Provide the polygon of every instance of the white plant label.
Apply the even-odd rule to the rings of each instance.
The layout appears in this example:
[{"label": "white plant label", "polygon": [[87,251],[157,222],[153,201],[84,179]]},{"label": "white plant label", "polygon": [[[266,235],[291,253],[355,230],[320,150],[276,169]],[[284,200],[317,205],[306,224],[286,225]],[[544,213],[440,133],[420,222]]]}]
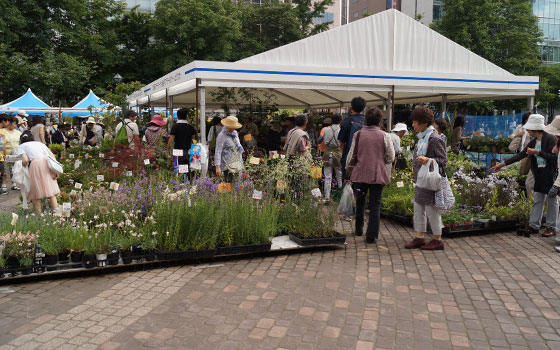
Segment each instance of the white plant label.
[{"label": "white plant label", "polygon": [[104,180],[104,175],[97,175],[97,181],[99,182],[103,182]]},{"label": "white plant label", "polygon": [[144,162],[145,165],[149,165],[150,164],[150,160],[149,159],[145,159]]},{"label": "white plant label", "polygon": [[253,193],[252,198],[258,200],[262,199],[263,195],[262,191],[260,191],[254,190]]},{"label": "white plant label", "polygon": [[404,183],[402,181],[398,181],[396,184],[398,188],[400,188],[404,187]]},{"label": "white plant label", "polygon": [[133,173],[132,175],[132,171],[126,171],[125,174],[125,176],[130,177],[132,177]]},{"label": "white plant label", "polygon": [[64,202],[62,205],[63,208],[61,209],[64,211],[68,211],[69,213],[72,209],[71,203],[69,202]]},{"label": "white plant label", "polygon": [[69,159],[72,159],[76,156],[74,154],[69,154]]},{"label": "white plant label", "polygon": [[112,162],[112,167],[114,168],[118,168],[119,164],[118,162]]},{"label": "white plant label", "polygon": [[183,150],[181,149],[173,149],[173,156],[182,157],[183,155]]},{"label": "white plant label", "polygon": [[255,157],[251,157],[249,161],[251,163],[249,164],[258,165],[260,161],[259,158]]},{"label": "white plant label", "polygon": [[180,164],[178,167],[178,173],[183,174],[183,173],[187,173],[189,172],[188,165],[186,164]]},{"label": "white plant label", "polygon": [[110,189],[116,191],[119,189],[119,183],[113,182],[111,182],[110,185]]},{"label": "white plant label", "polygon": [[312,189],[311,192],[312,196],[318,198],[322,196],[321,192],[319,188],[314,188],[316,189]]},{"label": "white plant label", "polygon": [[70,196],[74,196],[77,195],[77,191],[75,190],[71,190],[70,195]]},{"label": "white plant label", "polygon": [[102,158],[100,159],[104,158],[104,153],[99,153],[99,158]]},{"label": "white plant label", "polygon": [[11,224],[13,226],[15,226],[19,217],[19,215],[14,213],[12,213],[12,217]]},{"label": "white plant label", "polygon": [[74,163],[74,169],[78,169],[79,168],[81,164],[80,160],[76,160]]},{"label": "white plant label", "polygon": [[77,189],[81,189],[82,188],[82,184],[80,183],[75,183],[74,187]]}]

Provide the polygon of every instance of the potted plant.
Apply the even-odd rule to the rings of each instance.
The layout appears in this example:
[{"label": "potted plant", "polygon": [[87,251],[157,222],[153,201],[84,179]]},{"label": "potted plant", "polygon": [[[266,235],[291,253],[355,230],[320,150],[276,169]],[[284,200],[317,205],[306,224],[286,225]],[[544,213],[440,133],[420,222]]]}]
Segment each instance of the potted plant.
[{"label": "potted plant", "polygon": [[72,264],[73,264],[72,268],[80,267],[83,262],[84,251],[88,242],[87,237],[87,232],[83,229],[77,229],[73,236],[71,240],[70,249],[71,253],[70,254],[70,259]]},{"label": "potted plant", "polygon": [[87,239],[84,250],[84,265],[86,269],[89,269],[94,267],[97,266],[97,260],[96,255],[97,249],[97,245],[95,236],[89,235],[87,235]]}]

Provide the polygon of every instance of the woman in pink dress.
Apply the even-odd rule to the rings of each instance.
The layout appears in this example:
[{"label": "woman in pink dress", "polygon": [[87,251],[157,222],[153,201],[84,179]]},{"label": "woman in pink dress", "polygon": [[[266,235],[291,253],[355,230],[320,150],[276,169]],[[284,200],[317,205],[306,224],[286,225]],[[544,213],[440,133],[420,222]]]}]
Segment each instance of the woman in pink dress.
[{"label": "woman in pink dress", "polygon": [[34,208],[37,213],[41,213],[41,198],[48,198],[52,209],[56,214],[58,211],[58,206],[56,197],[60,192],[57,180],[58,176],[49,169],[48,160],[48,156],[55,157],[46,145],[40,142],[34,141],[33,136],[30,132],[24,132],[20,139],[20,145],[18,149],[17,154],[21,156],[23,166],[29,166],[30,189],[27,195],[27,199],[31,200]]}]

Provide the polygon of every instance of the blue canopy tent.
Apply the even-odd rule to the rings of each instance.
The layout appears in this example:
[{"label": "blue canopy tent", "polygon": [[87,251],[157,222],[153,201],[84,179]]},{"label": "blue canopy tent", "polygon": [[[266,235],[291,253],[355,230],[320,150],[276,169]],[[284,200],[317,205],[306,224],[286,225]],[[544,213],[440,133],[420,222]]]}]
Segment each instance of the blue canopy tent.
[{"label": "blue canopy tent", "polygon": [[69,115],[78,117],[81,116],[86,116],[99,113],[105,110],[112,105],[107,103],[94,94],[92,90],[90,90],[88,95],[75,105],[71,108],[64,108],[62,111],[64,115]]},{"label": "blue canopy tent", "polygon": [[19,98],[1,106],[0,107],[0,112],[3,113],[13,114],[17,114],[18,110],[25,110],[28,114],[33,115],[43,115],[47,113],[57,112],[59,110],[51,107],[41,100],[29,89],[24,95]]}]

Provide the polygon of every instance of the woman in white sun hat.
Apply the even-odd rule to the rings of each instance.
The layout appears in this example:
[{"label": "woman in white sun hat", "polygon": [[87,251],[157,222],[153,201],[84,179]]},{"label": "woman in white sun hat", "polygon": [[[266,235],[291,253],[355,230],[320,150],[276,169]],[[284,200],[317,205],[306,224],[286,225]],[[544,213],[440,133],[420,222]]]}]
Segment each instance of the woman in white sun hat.
[{"label": "woman in white sun hat", "polygon": [[552,152],[557,143],[556,137],[545,131],[545,117],[539,114],[531,114],[528,120],[524,127],[534,139],[530,141],[526,148],[514,156],[492,167],[491,170],[499,171],[503,167],[519,161],[527,157],[531,158],[531,169],[535,178],[535,183],[533,200],[533,204],[529,221],[529,233],[539,233],[545,202],[547,207],[546,222],[546,228],[542,235],[548,237],[556,235],[556,226],[558,214],[558,204],[556,196],[547,196],[552,187],[558,171],[558,155]]},{"label": "woman in white sun hat", "polygon": [[[391,137],[395,153],[395,165],[397,169],[401,169],[406,168],[406,161],[402,156],[401,139],[403,136],[408,134],[408,129],[406,123],[397,123],[393,128],[389,134]],[[391,175],[394,163],[388,164],[387,165],[388,170]]]}]

